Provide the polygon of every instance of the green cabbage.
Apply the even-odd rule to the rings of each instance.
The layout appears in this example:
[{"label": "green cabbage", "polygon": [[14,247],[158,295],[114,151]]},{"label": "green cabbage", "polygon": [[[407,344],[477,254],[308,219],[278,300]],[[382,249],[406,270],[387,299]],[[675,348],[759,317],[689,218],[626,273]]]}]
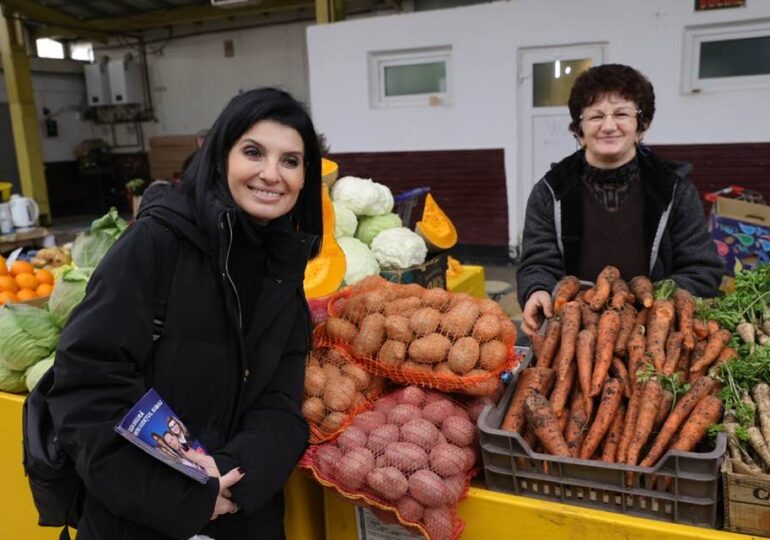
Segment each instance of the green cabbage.
[{"label": "green cabbage", "polygon": [[345,206],[339,203],[333,202],[335,217],[335,238],[344,236],[351,237],[355,234],[358,223],[356,216],[352,211]]},{"label": "green cabbage", "polygon": [[24,371],[14,371],[8,369],[0,363],[0,391],[18,393],[24,392],[27,389],[23,379],[24,375]]},{"label": "green cabbage", "polygon": [[355,233],[355,237],[368,246],[371,246],[372,240],[382,231],[393,228],[402,227],[402,222],[400,217],[396,214],[392,213],[375,216],[363,216],[359,219],[357,228]]},{"label": "green cabbage", "polygon": [[76,269],[70,269],[62,273],[60,277],[56,279],[56,283],[48,302],[48,309],[56,324],[59,328],[63,328],[68,320],[74,308],[81,302],[85,295],[86,287],[89,279],[93,271],[93,268],[78,268]]},{"label": "green cabbage", "polygon": [[55,354],[52,354],[48,357],[43,359],[29,367],[23,374],[24,381],[27,389],[31,392],[48,369],[51,368],[54,362]]},{"label": "green cabbage", "polygon": [[346,270],[344,280],[347,285],[354,284],[368,276],[379,274],[380,269],[376,259],[367,246],[357,239],[349,237],[339,237],[337,241],[344,253],[346,258]]},{"label": "green cabbage", "polygon": [[71,256],[75,265],[81,268],[95,268],[106,253],[127,227],[127,223],[118,215],[117,211],[113,206],[108,213],[92,222],[90,229],[79,233],[73,242],[71,250]]},{"label": "green cabbage", "polygon": [[24,370],[36,362],[50,354],[56,346],[60,331],[48,311],[24,304],[8,304],[0,314],[0,365],[12,370]]},{"label": "green cabbage", "polygon": [[93,221],[89,230],[96,231],[101,231],[110,235],[115,240],[127,229],[127,222],[120,217],[115,207],[111,207],[107,214]]}]

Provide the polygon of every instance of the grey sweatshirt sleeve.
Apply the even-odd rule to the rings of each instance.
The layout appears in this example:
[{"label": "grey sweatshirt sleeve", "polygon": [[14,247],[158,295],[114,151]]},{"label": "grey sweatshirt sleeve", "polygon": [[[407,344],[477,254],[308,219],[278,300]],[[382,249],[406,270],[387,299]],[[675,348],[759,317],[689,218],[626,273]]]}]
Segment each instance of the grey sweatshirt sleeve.
[{"label": "grey sweatshirt sleeve", "polygon": [[673,271],[670,277],[681,287],[697,296],[712,297],[718,295],[718,288],[724,273],[724,264],[717,254],[715,247],[707,228],[699,195],[694,185],[688,180],[682,180],[678,186],[670,223],[670,231],[673,249]]},{"label": "grey sweatshirt sleeve", "polygon": [[533,188],[530,194],[527,205],[522,242],[522,252],[517,271],[517,294],[519,302],[522,308],[531,294],[539,290],[552,291],[559,279],[565,275],[564,260],[558,246],[556,228],[554,220],[554,200],[551,190],[542,178]]}]

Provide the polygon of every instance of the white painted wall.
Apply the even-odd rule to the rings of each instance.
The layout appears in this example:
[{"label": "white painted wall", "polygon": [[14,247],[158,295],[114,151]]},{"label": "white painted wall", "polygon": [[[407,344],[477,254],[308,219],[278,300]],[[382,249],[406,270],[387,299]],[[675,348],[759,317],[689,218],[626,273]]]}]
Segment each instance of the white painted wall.
[{"label": "white painted wall", "polygon": [[[770,141],[770,89],[692,94],[681,94],[682,59],[684,26],[770,17],[770,2],[749,1],[745,8],[694,12],[692,0],[514,0],[450,9],[362,19],[308,27],[308,56],[312,110],[317,129],[325,134],[334,152],[360,152],[490,148],[504,148],[507,179],[510,245],[516,245],[523,217],[518,211],[517,186],[532,179],[517,179],[517,53],[521,48],[604,42],[608,43],[605,61],[631,64],[649,77],[655,87],[657,114],[645,140],[653,144],[684,144]],[[373,109],[368,102],[367,52],[452,45],[453,105],[444,107]]]}]

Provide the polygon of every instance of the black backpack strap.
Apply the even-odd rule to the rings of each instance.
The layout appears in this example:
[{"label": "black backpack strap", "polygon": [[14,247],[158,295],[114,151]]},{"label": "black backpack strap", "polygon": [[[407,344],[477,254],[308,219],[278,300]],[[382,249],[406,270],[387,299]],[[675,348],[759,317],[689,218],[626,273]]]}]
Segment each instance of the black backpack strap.
[{"label": "black backpack strap", "polygon": [[164,237],[163,245],[161,249],[161,267],[158,280],[156,281],[153,302],[153,341],[159,340],[162,336],[164,331],[167,303],[175,273],[176,265],[178,257],[178,240],[173,232],[169,229],[165,228],[163,233]]}]

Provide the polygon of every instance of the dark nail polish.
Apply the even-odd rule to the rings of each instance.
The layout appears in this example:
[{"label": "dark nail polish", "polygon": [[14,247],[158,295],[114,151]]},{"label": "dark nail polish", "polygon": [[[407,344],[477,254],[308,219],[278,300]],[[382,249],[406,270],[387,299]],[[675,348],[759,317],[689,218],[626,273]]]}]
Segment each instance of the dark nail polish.
[{"label": "dark nail polish", "polygon": [[243,475],[245,475],[245,470],[243,468],[239,467],[238,468],[238,472]]}]

